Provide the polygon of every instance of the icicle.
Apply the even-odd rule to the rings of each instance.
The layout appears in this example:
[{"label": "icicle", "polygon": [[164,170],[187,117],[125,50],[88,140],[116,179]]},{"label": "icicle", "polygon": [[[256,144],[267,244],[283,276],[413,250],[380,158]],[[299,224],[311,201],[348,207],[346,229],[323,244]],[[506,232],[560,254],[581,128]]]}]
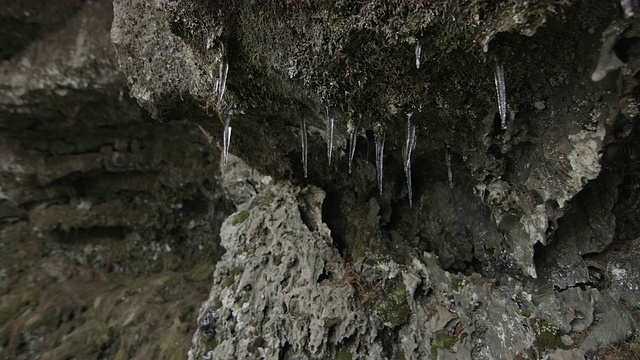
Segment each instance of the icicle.
[{"label": "icicle", "polygon": [[376,164],[377,176],[379,191],[380,195],[382,195],[383,187],[383,169],[384,151],[384,147],[385,135],[384,130],[380,127],[378,132],[376,134],[375,144],[376,156]]},{"label": "icicle", "polygon": [[219,92],[218,104],[219,102],[219,105],[222,101],[226,88],[226,83],[229,66],[225,59],[221,60],[220,71]]},{"label": "icicle", "polygon": [[503,66],[496,57],[495,62],[495,83],[497,94],[499,112],[501,119],[501,125],[503,130],[507,130],[507,107],[506,88],[504,70]]},{"label": "icicle", "polygon": [[327,132],[327,156],[329,165],[331,165],[332,153],[333,144],[334,128],[334,119],[333,117],[329,118],[329,111],[327,106],[326,108],[326,112]]},{"label": "icicle", "polygon": [[411,120],[412,113],[407,113],[407,136],[403,153],[403,158],[404,162],[403,165],[405,174],[409,200],[410,207],[412,207],[412,199],[411,164],[411,157],[412,153],[415,148],[416,144],[416,127],[411,125]]},{"label": "icicle", "polygon": [[307,132],[306,119],[303,118],[301,122],[301,131],[302,153],[302,161],[303,165],[304,177],[307,178],[308,163],[307,161],[308,147]]},{"label": "icicle", "polygon": [[354,125],[350,135],[350,142],[348,168],[349,173],[353,172],[352,171],[352,164],[356,148],[357,136],[357,127]]},{"label": "icicle", "polygon": [[226,84],[229,67],[227,60],[224,53],[224,45],[222,48],[222,57],[220,61],[219,73],[219,83],[215,86],[218,88],[219,92],[218,104],[221,104],[226,88]]},{"label": "icicle", "polygon": [[228,110],[227,115],[224,120],[223,141],[223,165],[225,165],[226,166],[228,155],[230,143],[231,135],[231,128],[230,124],[231,120],[231,117],[234,112],[233,110]]},{"label": "icicle", "polygon": [[421,58],[422,44],[420,40],[418,39],[416,42],[415,54],[416,58],[416,68],[419,69],[420,69],[421,65]]},{"label": "icicle", "polygon": [[450,189],[453,189],[454,185],[451,156],[450,152],[449,147],[447,147],[446,152],[446,158],[447,170],[448,178]]},{"label": "icicle", "polygon": [[633,17],[635,14],[631,0],[621,0],[620,3],[621,6],[624,11],[625,17],[626,19]]}]

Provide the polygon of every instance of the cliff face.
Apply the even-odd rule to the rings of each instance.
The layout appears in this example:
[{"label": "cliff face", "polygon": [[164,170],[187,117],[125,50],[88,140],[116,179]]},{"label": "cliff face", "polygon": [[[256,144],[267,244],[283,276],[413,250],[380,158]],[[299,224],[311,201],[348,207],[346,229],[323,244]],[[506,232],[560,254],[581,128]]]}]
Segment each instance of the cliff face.
[{"label": "cliff face", "polygon": [[218,228],[225,215],[225,203],[217,179],[218,160],[211,157],[209,143],[190,128],[179,124],[158,125],[129,95],[126,79],[118,67],[109,34],[113,17],[112,4],[105,2],[28,2],[3,5],[0,11],[1,54],[0,73],[0,319],[0,359],[116,358],[185,357],[195,326],[193,319],[208,287],[213,261],[221,255],[217,244]]},{"label": "cliff face", "polygon": [[[72,2],[45,5],[15,4],[1,10],[0,75],[0,214],[2,238],[2,298],[0,352],[4,357],[60,357],[66,354],[127,358],[186,354],[196,306],[202,302],[190,358],[533,358],[546,355],[561,359],[634,352],[640,277],[638,260],[640,178],[638,174],[638,71],[640,67],[640,27],[632,0],[590,6],[563,1],[538,3],[371,1],[266,2],[116,1],[112,4]],[[209,300],[202,290],[212,266],[216,266]],[[226,255],[217,249],[218,234]],[[158,321],[155,312],[171,314]]]}]

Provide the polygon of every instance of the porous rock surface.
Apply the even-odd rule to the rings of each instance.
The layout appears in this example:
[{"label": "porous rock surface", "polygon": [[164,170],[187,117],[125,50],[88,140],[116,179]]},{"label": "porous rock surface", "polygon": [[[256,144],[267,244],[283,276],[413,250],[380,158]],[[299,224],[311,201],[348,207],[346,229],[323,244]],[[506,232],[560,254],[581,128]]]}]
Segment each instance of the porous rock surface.
[{"label": "porous rock surface", "polygon": [[[454,350],[459,358],[495,357],[521,352],[532,345],[534,338],[516,304],[509,299],[509,294],[493,290],[490,282],[474,284],[472,278],[453,276],[440,268],[435,257],[428,253],[417,254],[406,264],[398,264],[390,258],[370,264],[366,260],[355,266],[361,268],[362,277],[352,270],[353,264],[346,264],[333,245],[329,230],[320,217],[324,193],[316,187],[301,188],[284,183],[269,186],[252,200],[248,208],[230,216],[221,227],[221,244],[227,251],[216,267],[214,285],[209,299],[202,307],[198,330],[190,355],[191,359],[310,358],[383,358],[396,354],[424,358],[437,354],[440,340],[433,340],[435,333],[449,331],[464,339],[450,349],[442,350],[447,358]],[[358,297],[355,287],[368,290],[365,298]]]},{"label": "porous rock surface", "polygon": [[[444,359],[541,358],[564,359],[627,357],[639,353],[638,316],[640,184],[637,77],[640,66],[640,30],[637,1],[585,3],[568,1],[522,2],[311,1],[124,1],[106,2],[14,2],[0,8],[0,320],[0,356],[10,358],[185,358],[222,358],[435,358]],[[504,68],[506,109],[499,110],[494,70]],[[407,130],[416,127],[417,141],[407,170]],[[205,296],[212,267],[216,266],[210,297]],[[217,242],[219,232],[227,253],[221,260]],[[220,170],[221,149],[232,153]]]},{"label": "porous rock surface", "polygon": [[[211,296],[202,311],[191,357],[277,357],[496,358],[550,356],[557,358],[590,356],[613,343],[631,338],[637,322],[638,293],[631,285],[639,272],[630,260],[638,247],[639,229],[632,219],[637,215],[638,179],[635,174],[638,132],[636,127],[639,24],[631,1],[591,5],[563,1],[538,3],[471,1],[466,3],[401,1],[393,4],[378,1],[209,3],[158,0],[151,2],[116,1],[112,36],[120,65],[138,102],[160,121],[193,123],[224,147],[223,131],[233,130],[229,150],[256,169],[277,179],[276,195],[259,194],[248,208],[226,220],[223,243],[233,254],[218,264]],[[294,208],[304,198],[298,188],[315,193],[315,185],[327,195],[312,217]],[[407,130],[416,125],[417,141],[412,154],[412,204],[407,200],[406,163]],[[502,128],[494,75],[502,65],[506,83],[506,128]],[[418,326],[437,318],[439,306],[459,320],[425,332]],[[282,247],[298,260],[290,267],[275,260]],[[276,213],[291,217],[280,225],[296,235],[266,231],[280,221]],[[291,293],[315,295],[298,311]],[[341,299],[331,295],[346,277],[352,284]],[[259,204],[270,195],[284,203]],[[410,311],[384,315],[390,301],[393,309]],[[353,172],[347,169],[354,138]],[[437,274],[443,278],[436,284],[429,281]],[[286,271],[299,275],[287,281]],[[343,297],[355,299],[346,308]],[[382,189],[375,181],[382,173]],[[303,164],[307,147],[308,169]]]}]

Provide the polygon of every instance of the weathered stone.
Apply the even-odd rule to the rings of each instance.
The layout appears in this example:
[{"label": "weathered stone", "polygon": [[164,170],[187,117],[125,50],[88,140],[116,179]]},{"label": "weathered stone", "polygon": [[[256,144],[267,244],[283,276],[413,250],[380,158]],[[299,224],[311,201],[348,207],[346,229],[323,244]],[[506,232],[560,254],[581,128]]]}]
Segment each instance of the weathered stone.
[{"label": "weathered stone", "polygon": [[[637,354],[639,294],[640,134],[637,124],[640,26],[631,1],[585,5],[575,2],[376,2],[204,2],[159,0],[135,2],[116,0],[112,8],[105,2],[12,3],[0,9],[0,294],[7,303],[0,307],[0,358],[186,358],[185,338],[197,327],[191,358],[485,359],[506,358],[606,358],[609,353]],[[218,235],[228,252],[217,265],[209,299],[205,294],[211,268],[219,258]],[[407,150],[408,128],[416,126],[416,149]],[[205,301],[198,322],[192,320],[198,298]],[[411,189],[407,189],[408,155],[412,155]],[[224,167],[218,168],[221,152],[231,151]]]},{"label": "weathered stone", "polygon": [[[141,3],[115,1],[115,19],[112,34],[120,63],[139,102],[159,121],[189,118],[214,137],[221,133],[228,109],[244,110],[230,117],[233,131],[230,149],[260,171],[278,178],[302,178],[299,125],[301,118],[307,119],[310,157],[308,180],[329,190],[330,203],[357,184],[359,194],[375,195],[374,168],[363,149],[373,148],[372,132],[380,123],[385,130],[386,149],[401,149],[405,140],[405,112],[412,112],[418,135],[413,176],[415,203],[427,205],[448,196],[449,191],[438,183],[447,183],[446,148],[453,155],[452,172],[461,209],[451,196],[452,209],[467,211],[465,199],[478,198],[485,204],[468,207],[478,225],[467,229],[447,219],[440,234],[418,233],[414,227],[405,237],[425,237],[425,247],[438,253],[447,269],[465,269],[476,259],[488,268],[499,261],[533,278],[537,275],[533,259],[535,243],[546,244],[554,229],[548,229],[566,212],[566,204],[590,181],[598,177],[605,132],[605,120],[617,117],[616,96],[600,96],[617,92],[612,76],[597,83],[589,81],[591,63],[602,46],[600,34],[617,15],[606,9],[585,8],[559,2],[542,6],[531,4],[486,7],[481,1],[460,5],[399,3],[394,9],[371,2],[355,4],[285,4],[257,3],[246,6],[227,4],[158,1]],[[386,152],[381,221],[414,222],[414,213],[397,204],[407,193],[400,175],[401,151]],[[495,90],[491,84],[493,61],[497,57],[505,65],[508,84],[509,127],[503,132],[494,127]],[[327,138],[325,116],[335,118],[333,141],[337,165],[327,170],[319,158]],[[355,176],[345,177],[348,129],[358,128]],[[415,43],[430,44],[421,50],[423,68],[415,68]],[[328,225],[341,234],[350,231],[337,220],[327,219]],[[626,26],[617,38],[627,37],[630,20],[624,20]],[[456,26],[450,28],[448,18],[456,18]],[[350,235],[339,235],[348,246]],[[219,76],[228,65],[228,78]],[[227,86],[220,100],[223,79]],[[346,203],[345,212],[354,210]],[[544,107],[534,105],[544,100]]]},{"label": "weathered stone", "polygon": [[[444,354],[454,350],[461,359],[489,358],[522,352],[533,344],[533,336],[516,306],[500,290],[493,291],[489,284],[479,286],[461,274],[454,279],[439,267],[435,257],[427,253],[402,265],[380,255],[371,267],[372,279],[363,279],[333,248],[329,229],[321,222],[313,230],[306,225],[298,208],[301,198],[323,194],[319,189],[311,188],[301,190],[288,184],[279,183],[268,187],[253,199],[246,216],[230,215],[221,228],[221,243],[227,251],[216,267],[213,289],[209,299],[201,309],[200,324],[205,318],[214,323],[197,331],[189,358],[250,358],[258,356],[266,358],[334,358],[347,355],[356,358],[390,358],[401,353],[408,358],[425,358],[437,352]],[[307,211],[320,208],[322,203],[311,204],[307,202]],[[388,339],[379,344],[375,338]]]}]

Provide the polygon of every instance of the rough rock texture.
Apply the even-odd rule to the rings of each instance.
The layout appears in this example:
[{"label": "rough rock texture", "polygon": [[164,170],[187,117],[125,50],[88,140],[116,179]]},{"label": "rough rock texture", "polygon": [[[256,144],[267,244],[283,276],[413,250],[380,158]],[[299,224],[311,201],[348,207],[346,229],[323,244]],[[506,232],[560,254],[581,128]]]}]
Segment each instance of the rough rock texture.
[{"label": "rough rock texture", "polygon": [[[537,276],[533,259],[535,243],[546,244],[568,204],[587,182],[598,177],[607,124],[614,123],[618,113],[618,91],[614,75],[596,83],[589,79],[602,44],[600,36],[612,22],[620,30],[616,38],[633,36],[637,30],[632,20],[621,20],[615,6],[590,7],[547,4],[432,4],[326,3],[303,4],[242,3],[208,4],[188,2],[116,2],[112,35],[121,67],[127,75],[134,96],[156,118],[163,121],[187,119],[198,123],[211,134],[220,134],[228,109],[244,110],[229,117],[233,130],[231,150],[265,173],[288,178],[302,178],[299,123],[306,119],[309,139],[309,181],[330,189],[330,197],[341,196],[355,187],[357,192],[371,197],[375,191],[373,156],[374,139],[385,133],[385,166],[383,208],[392,213],[391,222],[410,221],[416,212],[408,211],[401,165],[406,133],[406,113],[410,111],[419,136],[414,154],[413,193],[417,204],[432,202],[433,195],[448,189],[433,189],[447,179],[446,148],[451,153],[456,197],[479,197],[495,237],[486,238],[473,230],[471,245],[449,252],[449,237],[467,242],[459,232],[408,231],[404,237],[419,236],[426,246],[451,259],[450,269],[464,269],[470,261],[469,255],[486,266],[503,255],[528,276]],[[507,131],[502,131],[498,124],[493,76],[494,58],[505,65],[509,116]],[[321,149],[327,141],[325,114],[335,119],[333,158],[339,159],[327,170]],[[348,130],[357,130],[356,169],[352,178],[345,177]],[[229,67],[225,94],[220,101],[221,70]],[[415,44],[422,43],[421,68],[416,69]],[[455,18],[455,27],[448,19]]]},{"label": "rough rock texture", "polygon": [[[300,188],[285,183],[269,186],[252,201],[249,207],[228,217],[221,229],[221,243],[227,251],[216,267],[214,287],[208,301],[204,304],[199,321],[200,327],[189,358],[231,359],[270,358],[395,358],[399,356],[426,358],[441,351],[446,358],[454,350],[459,358],[499,357],[522,352],[533,344],[534,336],[516,304],[510,301],[509,294],[493,290],[493,284],[478,277],[454,276],[440,268],[435,257],[429,253],[417,254],[405,264],[399,264],[390,258],[371,263],[365,259],[354,266],[347,263],[340,256],[333,245],[329,230],[320,217],[324,192],[314,187]],[[357,287],[364,292],[358,296]]]},{"label": "rough rock texture", "polygon": [[113,11],[110,2],[4,2],[0,10],[0,258],[0,359],[120,358],[185,358],[195,327],[193,319],[209,285],[213,264],[222,252],[217,245],[218,229],[228,207],[218,183],[218,156],[199,129],[181,124],[158,125],[129,95],[124,74],[118,69],[109,35]]},{"label": "rough rock texture", "polygon": [[[225,221],[221,229],[221,244],[227,251],[216,265],[213,287],[209,298],[202,306],[190,359],[313,358],[421,358],[486,359],[515,357],[534,358],[534,354],[548,351],[551,357],[565,359],[595,351],[599,348],[629,338],[633,333],[637,322],[622,304],[629,304],[617,286],[602,291],[591,286],[575,287],[558,292],[535,283],[511,280],[504,285],[478,274],[451,274],[441,268],[437,257],[427,252],[404,253],[402,259],[382,254],[366,256],[355,263],[346,261],[334,248],[331,232],[321,220],[321,209],[325,194],[315,187],[299,188],[285,181],[266,187]],[[571,352],[561,340],[560,334],[573,334],[580,342]],[[625,295],[637,302],[637,291],[632,290]],[[570,346],[575,341],[569,336]]]},{"label": "rough rock texture", "polygon": [[[302,197],[295,186],[315,192],[313,185],[325,191],[320,220],[285,204],[256,205],[226,220],[223,245],[234,254],[218,265],[211,296],[199,318],[209,322],[194,339],[193,357],[252,357],[317,358],[337,356],[418,357],[438,354],[439,358],[458,357],[488,358],[547,355],[559,358],[590,356],[609,344],[630,338],[637,323],[638,292],[632,285],[638,273],[634,254],[640,234],[638,227],[637,131],[640,28],[632,1],[591,4],[567,2],[378,2],[203,2],[158,0],[151,2],[116,1],[112,37],[120,65],[138,102],[158,121],[194,123],[224,147],[223,132],[231,134],[230,151],[256,169],[278,180],[277,197],[294,203]],[[381,314],[385,308],[403,308],[404,299],[395,292],[401,282],[413,294],[407,275],[433,289],[422,299],[406,298],[409,314],[387,322]],[[436,317],[427,306],[438,304],[459,319],[460,328],[421,333],[418,326]],[[413,208],[409,202],[405,177],[408,112],[418,137],[412,156]],[[348,308],[332,294],[331,281],[340,281],[342,274],[351,279],[354,301]],[[507,107],[500,115],[494,70],[504,67]],[[487,286],[479,313],[445,284],[450,283],[476,297]],[[291,291],[318,296],[298,313],[289,310]],[[273,261],[282,247],[295,256],[312,262],[291,267]],[[273,233],[279,211],[291,219],[282,226],[296,235]],[[347,172],[352,133],[356,146],[352,175]],[[451,272],[442,286],[431,285],[430,276]],[[305,147],[308,151],[308,177],[303,165]],[[299,275],[286,283],[286,270]],[[502,319],[491,314],[521,313]],[[368,316],[346,321],[361,311]],[[329,267],[319,276],[319,262]],[[381,289],[381,296],[372,300],[374,289]],[[382,171],[382,190],[375,182]],[[501,116],[506,115],[506,129],[501,126]],[[420,333],[422,342],[410,339]]]},{"label": "rough rock texture", "polygon": [[[9,3],[0,10],[0,329],[1,358],[186,358],[195,326],[191,358],[435,358],[444,359],[632,357],[640,347],[638,323],[640,268],[640,189],[638,107],[640,56],[640,26],[637,1],[590,4],[566,1],[528,2],[300,1],[120,1],[102,2]],[[227,253],[216,266],[210,298],[206,299],[207,277],[220,255],[216,242],[222,220],[231,211],[220,232]],[[504,68],[506,107],[498,104],[501,91],[493,77]],[[413,152],[406,149],[410,125],[416,126],[417,142]],[[407,153],[411,153],[411,190],[405,177]],[[232,152],[223,171],[217,167],[224,149]],[[355,155],[351,174],[348,163],[352,147]],[[195,322],[196,305],[207,299]]]}]

